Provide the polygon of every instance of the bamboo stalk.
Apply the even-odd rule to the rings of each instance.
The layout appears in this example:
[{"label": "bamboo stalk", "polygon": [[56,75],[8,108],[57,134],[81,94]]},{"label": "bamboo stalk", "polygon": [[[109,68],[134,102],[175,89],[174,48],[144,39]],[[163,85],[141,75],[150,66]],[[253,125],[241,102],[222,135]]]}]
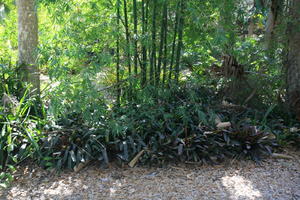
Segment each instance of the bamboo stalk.
[{"label": "bamboo stalk", "polygon": [[[120,0],[117,0],[117,27],[118,31],[117,36],[117,50],[116,55],[117,59],[116,74],[117,82],[119,85],[120,81],[120,33],[119,35],[120,27]],[[121,91],[119,86],[117,89],[117,105],[120,105],[120,101]]]},{"label": "bamboo stalk", "polygon": [[144,2],[147,0],[142,0],[142,33],[143,37],[142,42],[142,59],[141,72],[142,76],[141,77],[141,85],[144,86],[145,86],[147,79],[147,49],[145,43],[146,41],[145,36],[146,38],[147,26],[146,15],[147,3]]},{"label": "bamboo stalk", "polygon": [[163,64],[163,85],[165,84],[167,73],[166,75],[167,64],[168,50],[167,46],[168,46],[168,16],[168,0],[164,0],[166,1],[166,7],[164,11],[165,12],[164,19],[164,24],[165,28],[164,35],[164,47]]},{"label": "bamboo stalk", "polygon": [[154,79],[156,68],[156,16],[157,4],[157,0],[153,0],[153,8],[152,25],[152,50],[150,64],[150,83],[153,84],[155,80]]},{"label": "bamboo stalk", "polygon": [[134,38],[133,36],[134,42],[134,70],[136,76],[138,72],[138,45],[137,41],[138,35],[137,24],[138,26],[137,11],[137,0],[133,0],[133,10],[134,26]]},{"label": "bamboo stalk", "polygon": [[163,10],[162,14],[163,13],[161,22],[161,26],[160,41],[159,54],[157,67],[156,76],[156,85],[159,85],[160,80],[161,68],[162,61],[163,57],[164,50],[164,46],[165,38],[164,40],[165,34],[165,17],[166,13],[165,11],[167,8],[167,3],[168,2],[164,1],[164,5],[162,9]]},{"label": "bamboo stalk", "polygon": [[179,68],[180,64],[181,52],[183,44],[183,37],[184,19],[184,9],[185,3],[184,5],[184,0],[181,0],[181,6],[180,17],[178,29],[178,40],[177,53],[176,57],[175,74],[175,81],[178,82],[179,80]]},{"label": "bamboo stalk", "polygon": [[128,23],[128,19],[127,4],[126,0],[124,0],[124,13],[125,23],[126,41],[127,45],[126,52],[127,59],[128,69],[129,76],[131,76],[131,63],[130,46],[130,36]]},{"label": "bamboo stalk", "polygon": [[172,78],[172,74],[174,61],[175,54],[176,42],[178,30],[179,18],[179,14],[180,2],[177,3],[177,4],[175,20],[174,31],[172,46],[172,50],[170,62],[169,71],[169,82],[170,82]]}]

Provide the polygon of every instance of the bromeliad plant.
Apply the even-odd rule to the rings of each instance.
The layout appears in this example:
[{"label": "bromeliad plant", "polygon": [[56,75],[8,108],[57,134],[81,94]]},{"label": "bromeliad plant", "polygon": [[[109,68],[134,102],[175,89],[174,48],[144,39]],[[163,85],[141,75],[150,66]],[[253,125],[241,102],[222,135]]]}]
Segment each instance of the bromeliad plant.
[{"label": "bromeliad plant", "polygon": [[[57,125],[48,129],[47,137],[42,139],[42,149],[43,159],[42,164],[47,167],[64,167],[73,168],[83,162],[96,159],[106,163],[110,160],[117,159],[123,162],[130,162],[139,152],[145,151],[140,161],[144,163],[161,163],[169,161],[216,162],[222,161],[225,157],[246,156],[258,161],[263,153],[270,152],[270,140],[266,137],[267,133],[253,126],[254,123],[241,123],[224,130],[217,130],[215,122],[217,116],[222,112],[214,107],[215,101],[214,96],[209,90],[189,85],[188,87],[182,86],[167,89],[150,87],[139,91],[135,91],[137,95],[132,97],[131,101],[123,102],[122,106],[113,107],[109,112],[102,113],[104,109],[92,110],[96,116],[101,116],[96,123],[87,122],[80,110],[57,122]],[[225,118],[230,119],[230,115]],[[230,121],[234,124],[234,119]]]},{"label": "bromeliad plant", "polygon": [[[225,130],[218,130],[215,126],[215,121],[217,114],[225,111],[214,108],[215,101],[212,93],[205,89],[191,86],[187,87],[182,86],[177,88],[164,89],[158,88],[154,90],[144,91],[139,92],[135,99],[134,103],[129,103],[113,110],[113,115],[106,121],[113,122],[107,126],[106,130],[109,130],[109,136],[111,144],[115,144],[114,148],[120,159],[126,162],[133,158],[137,153],[144,149],[145,153],[143,159],[144,162],[150,161],[152,163],[155,161],[162,162],[168,160],[180,160],[198,162],[211,162],[220,161],[227,157],[244,155],[258,161],[262,154],[271,150],[271,141],[267,137],[267,133],[255,127],[254,123],[234,125],[234,126]],[[230,114],[235,116],[235,113]]]},{"label": "bromeliad plant", "polygon": [[27,89],[20,101],[17,101],[15,97],[5,94],[4,94],[2,103],[0,105],[0,153],[1,177],[0,181],[6,183],[11,179],[8,175],[7,168],[12,169],[14,165],[21,162],[27,158],[35,156],[40,156],[40,149],[38,143],[41,137],[40,126],[42,121],[38,117],[31,116],[30,112],[34,105],[34,98],[28,98],[28,91]]},{"label": "bromeliad plant", "polygon": [[269,138],[270,135],[271,134],[262,130],[258,127],[250,124],[238,124],[233,126],[232,130],[231,128],[227,133],[224,133],[224,139],[227,143],[238,148],[235,149],[238,150],[237,155],[241,155],[248,156],[255,161],[258,162],[260,161],[263,155],[270,154],[272,153],[272,146],[276,145],[275,141]]},{"label": "bromeliad plant", "polygon": [[99,160],[108,163],[108,158],[106,146],[104,143],[105,139],[105,131],[100,128],[93,128],[85,126],[80,115],[73,114],[73,119],[68,119],[60,120],[57,125],[53,126],[46,126],[45,130],[45,134],[47,137],[41,139],[40,146],[41,144],[41,150],[42,158],[40,163],[43,167],[48,168],[55,168],[59,169],[65,167],[72,169],[77,166],[81,163],[87,162],[91,160]]}]

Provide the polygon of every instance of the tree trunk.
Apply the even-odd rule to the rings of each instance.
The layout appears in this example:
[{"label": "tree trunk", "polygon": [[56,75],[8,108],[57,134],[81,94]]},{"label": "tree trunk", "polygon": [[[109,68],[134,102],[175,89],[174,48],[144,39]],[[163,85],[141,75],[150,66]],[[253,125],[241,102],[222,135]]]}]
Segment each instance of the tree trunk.
[{"label": "tree trunk", "polygon": [[38,28],[37,9],[35,4],[35,0],[18,0],[17,4],[18,8],[18,60],[21,71],[22,82],[23,81],[32,85],[31,91],[31,95],[38,95],[39,99],[40,91],[40,81],[39,70],[37,64],[37,58],[38,36]]},{"label": "tree trunk", "polygon": [[288,86],[287,90],[290,108],[292,112],[296,114],[298,119],[300,120],[300,33],[300,0],[292,0],[290,10],[290,20],[288,24],[287,30],[288,38],[288,44],[287,67],[287,86]]},{"label": "tree trunk", "polygon": [[145,86],[147,79],[147,48],[145,42],[146,44],[146,38],[147,28],[147,16],[146,14],[148,9],[147,6],[149,4],[144,1],[146,0],[142,0],[142,66],[141,72],[142,76],[142,80],[141,82],[142,86]]},{"label": "tree trunk", "polygon": [[275,27],[278,22],[279,15],[283,6],[283,1],[281,0],[271,0],[270,9],[268,14],[268,18],[266,23],[265,38],[265,49],[268,50],[272,48],[272,44],[274,37],[274,31]]},{"label": "tree trunk", "polygon": [[178,43],[176,59],[175,70],[175,81],[177,82],[179,81],[180,65],[181,53],[183,45],[183,41],[184,17],[184,12],[185,4],[184,0],[181,0],[181,9],[179,22],[178,29]]},{"label": "tree trunk", "polygon": [[[249,22],[248,29],[247,27],[248,32],[247,35],[248,37],[252,37],[254,35],[255,25],[254,18],[256,14],[256,12],[254,12],[250,17]],[[250,6],[252,7],[251,10],[256,10],[256,0],[250,0],[252,1],[247,1],[248,6],[250,7]]]},{"label": "tree trunk", "polygon": [[153,84],[155,83],[156,64],[156,22],[157,0],[153,0],[153,7],[152,24],[152,50],[150,64],[150,83]]},{"label": "tree trunk", "polygon": [[175,54],[176,42],[177,35],[178,31],[179,17],[179,11],[180,5],[180,1],[178,1],[176,11],[174,30],[173,42],[172,43],[172,49],[170,62],[169,71],[169,82],[170,82],[172,77],[173,71],[173,66]]},{"label": "tree trunk", "polygon": [[[165,13],[164,25],[165,23],[164,39],[165,40],[164,43],[164,48],[163,65],[163,85],[164,85],[166,80],[167,74],[167,63],[168,59],[167,61],[168,53],[168,8],[167,5],[164,11]],[[168,5],[168,0],[166,0],[166,4]]]},{"label": "tree trunk", "polygon": [[254,35],[255,24],[254,23],[253,18],[252,16],[249,22],[248,31],[248,37],[250,37]]},{"label": "tree trunk", "polygon": [[[117,0],[117,27],[118,31],[117,36],[117,50],[116,54],[117,59],[116,70],[116,74],[117,84],[121,83],[120,82],[120,17],[121,19],[120,12],[120,0]],[[119,106],[120,104],[121,90],[119,85],[118,84],[117,93],[117,105]]]},{"label": "tree trunk", "polygon": [[133,10],[134,26],[134,35],[133,39],[134,41],[134,70],[136,77],[138,73],[138,45],[137,41],[138,37],[138,32],[137,27],[138,23],[137,14],[137,0],[133,0]]},{"label": "tree trunk", "polygon": [[127,57],[128,71],[130,77],[131,75],[131,62],[130,45],[130,37],[128,21],[127,5],[127,1],[126,0],[122,1],[124,2],[124,12],[125,24],[126,40],[126,46],[127,44],[126,53]]},{"label": "tree trunk", "polygon": [[160,37],[160,41],[159,52],[157,68],[156,75],[156,84],[159,85],[161,72],[161,67],[163,60],[164,46],[165,39],[166,25],[165,19],[167,14],[167,1],[165,0],[164,5],[162,9],[161,27]]}]

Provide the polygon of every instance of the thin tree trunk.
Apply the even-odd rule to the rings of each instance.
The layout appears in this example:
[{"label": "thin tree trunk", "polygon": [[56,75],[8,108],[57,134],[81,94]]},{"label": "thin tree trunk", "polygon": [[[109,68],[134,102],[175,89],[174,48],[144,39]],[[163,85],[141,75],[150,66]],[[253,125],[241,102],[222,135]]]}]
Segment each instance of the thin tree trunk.
[{"label": "thin tree trunk", "polygon": [[[117,51],[116,53],[117,59],[116,72],[117,84],[121,83],[120,82],[120,32],[119,34],[120,28],[120,0],[117,0],[117,27],[118,31],[117,36]],[[120,105],[120,101],[121,91],[119,86],[118,85],[117,92],[117,105]]]},{"label": "thin tree trunk", "polygon": [[174,33],[172,45],[172,50],[170,62],[169,71],[169,81],[171,80],[172,76],[174,60],[175,55],[176,41],[178,32],[179,16],[180,15],[179,11],[180,5],[180,1],[178,1],[176,11],[175,23],[174,28]]},{"label": "thin tree trunk", "polygon": [[179,23],[178,30],[178,43],[176,59],[175,72],[175,81],[178,82],[179,80],[179,68],[180,64],[181,52],[183,45],[183,37],[184,19],[184,6],[185,8],[184,0],[182,0],[181,3],[181,10]]},{"label": "thin tree trunk", "polygon": [[137,11],[137,0],[133,0],[133,10],[134,26],[134,38],[133,36],[134,42],[134,70],[136,77],[138,73],[138,45],[137,41],[138,35],[137,24],[138,26]]},{"label": "thin tree trunk", "polygon": [[147,79],[147,48],[145,42],[146,44],[146,38],[147,28],[147,24],[146,19],[147,21],[145,14],[146,16],[146,12],[145,9],[147,9],[147,2],[145,5],[145,1],[147,0],[142,0],[142,33],[143,37],[142,42],[142,63],[141,68],[142,74],[141,78],[142,77],[141,85],[144,86],[145,86]]},{"label": "thin tree trunk", "polygon": [[167,7],[167,1],[165,0],[164,5],[162,10],[163,10],[162,20],[161,25],[160,42],[159,53],[158,61],[156,75],[156,85],[159,85],[161,71],[161,67],[163,56],[164,51],[165,33],[166,29],[165,18]]},{"label": "thin tree trunk", "polygon": [[126,51],[127,57],[128,71],[130,77],[131,75],[131,62],[130,45],[130,38],[128,22],[127,4],[126,0],[124,0],[124,12],[125,24],[125,28],[126,40],[127,46]]},{"label": "thin tree trunk", "polygon": [[21,71],[21,76],[23,81],[28,83],[32,85],[31,94],[35,95],[40,96],[40,76],[38,67],[37,62],[38,32],[38,27],[37,8],[34,0],[18,0],[17,4],[18,8],[18,61]]},{"label": "thin tree trunk", "polygon": [[[164,47],[163,64],[163,84],[164,86],[166,79],[167,73],[166,69],[167,71],[168,51],[168,6],[166,6],[165,11],[165,15],[164,22],[165,26],[164,37]],[[166,5],[168,5],[168,0],[166,0]]]},{"label": "thin tree trunk", "polygon": [[[249,20],[249,24],[247,29],[248,31],[247,35],[248,37],[252,37],[254,35],[255,25],[254,20],[254,16],[251,16]],[[255,6],[256,5],[252,6],[255,7]]]},{"label": "thin tree trunk", "polygon": [[290,8],[290,20],[288,24],[287,31],[288,35],[288,44],[287,67],[287,84],[288,88],[287,89],[289,104],[291,111],[297,115],[298,120],[300,120],[300,33],[299,35],[300,27],[300,0],[292,0]]},{"label": "thin tree trunk", "polygon": [[[250,16],[248,28],[247,27],[248,33],[248,37],[252,37],[254,35],[255,25],[254,21],[254,17],[256,14],[256,12],[255,12],[251,15],[253,16]],[[254,10],[256,10],[256,0],[251,0],[252,8]]]},{"label": "thin tree trunk", "polygon": [[281,0],[271,0],[270,10],[269,11],[267,20],[266,24],[265,37],[265,49],[271,49],[274,36],[274,31],[276,24],[278,20],[279,14],[283,5],[283,1]]},{"label": "thin tree trunk", "polygon": [[155,81],[154,77],[156,68],[156,14],[157,4],[157,0],[153,0],[153,8],[152,25],[152,51],[151,55],[150,70],[150,82],[152,85]]},{"label": "thin tree trunk", "polygon": [[[152,49],[151,45],[150,40],[151,42],[149,35],[150,37],[150,33],[148,31],[148,26],[150,22],[149,16],[150,8],[149,10],[150,2],[153,0],[147,0],[146,7],[146,35],[147,35],[146,39],[147,55],[148,58],[146,63],[147,65],[147,75],[148,83],[151,83],[150,75],[151,73],[150,74],[151,62],[151,47]],[[148,65],[149,62],[149,67]],[[148,72],[149,70],[149,74]]]}]

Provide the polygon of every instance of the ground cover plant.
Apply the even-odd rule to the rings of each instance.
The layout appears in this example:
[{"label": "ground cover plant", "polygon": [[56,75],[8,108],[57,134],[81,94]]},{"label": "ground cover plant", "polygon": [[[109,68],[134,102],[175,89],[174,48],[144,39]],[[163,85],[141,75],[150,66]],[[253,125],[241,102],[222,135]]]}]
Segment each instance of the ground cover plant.
[{"label": "ground cover plant", "polygon": [[14,168],[28,158],[47,169],[76,168],[92,160],[98,160],[105,164],[114,161],[133,166],[137,164],[163,164],[169,161],[207,163],[215,164],[231,158],[250,158],[258,162],[277,148],[292,145],[299,146],[299,74],[299,43],[298,0],[279,1],[271,0],[262,1],[212,0],[199,1],[189,0],[136,0],[84,1],[80,0],[64,1],[59,0],[19,1],[0,0],[0,45],[5,48],[0,48],[0,92],[2,99],[0,106],[0,142],[1,186],[6,187],[11,180]]}]

